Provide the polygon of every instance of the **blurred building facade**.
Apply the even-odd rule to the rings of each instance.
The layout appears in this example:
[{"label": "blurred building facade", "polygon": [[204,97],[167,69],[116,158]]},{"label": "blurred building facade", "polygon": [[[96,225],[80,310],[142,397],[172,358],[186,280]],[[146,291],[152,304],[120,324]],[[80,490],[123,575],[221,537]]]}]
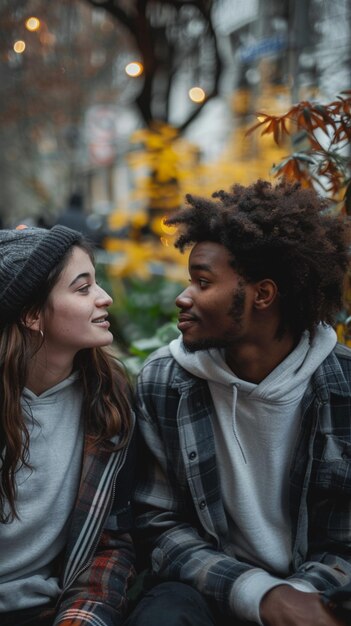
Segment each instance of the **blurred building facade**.
[{"label": "blurred building facade", "polygon": [[[66,199],[78,185],[84,196],[84,206],[88,212],[104,216],[114,211],[137,212],[146,204],[139,181],[151,171],[149,155],[139,162],[138,172],[131,166],[136,150],[133,134],[145,125],[135,105],[144,79],[128,77],[124,71],[127,61],[138,58],[139,51],[135,43],[106,11],[95,9],[86,1],[55,3],[16,0],[0,10],[5,36],[2,43],[4,60],[1,85],[3,123],[0,127],[0,162],[4,183],[2,218],[5,223],[21,220],[26,212],[34,218],[49,212],[53,219]],[[160,159],[179,169],[179,177],[189,186],[194,183],[196,158],[203,167],[198,186],[204,190],[204,179],[210,185],[225,184],[226,163],[239,165],[226,173],[241,178],[245,173],[239,163],[250,163],[251,178],[268,169],[274,155],[264,143],[265,155],[256,140],[247,138],[245,133],[258,111],[285,112],[292,103],[302,99],[331,100],[343,89],[350,88],[351,46],[350,26],[351,0],[224,0],[213,0],[211,21],[220,62],[220,73],[216,95],[203,108],[200,114],[182,130],[183,120],[198,106],[187,97],[188,87],[202,82],[214,67],[213,49],[205,46],[206,25],[191,12],[190,3],[185,3],[181,21],[167,2],[152,2],[150,21],[159,37],[158,46],[165,46],[165,32],[175,41],[186,35],[189,39],[173,88],[164,72],[149,100],[153,102],[169,88],[171,94],[167,103],[169,125],[175,127],[180,138],[189,142],[192,158],[179,141],[182,163],[177,162],[171,144],[160,152]],[[42,28],[37,35],[25,35],[20,28],[32,9],[41,10]],[[19,56],[10,50],[10,43],[17,37],[27,41],[27,52]],[[188,172],[183,171],[188,159]]]},{"label": "blurred building facade", "polygon": [[[223,154],[247,161],[262,157],[256,141],[245,136],[249,125],[254,123],[256,113],[263,110],[274,113],[285,112],[292,104],[302,100],[316,99],[325,102],[333,99],[344,89],[350,88],[351,68],[351,0],[342,0],[332,3],[320,0],[217,0],[213,7],[214,21],[223,68],[218,97],[209,103],[200,116],[185,132],[185,137],[197,146],[202,159],[207,163],[214,162]],[[100,191],[109,206],[128,206],[132,212],[138,204],[129,199],[130,187],[133,183],[133,175],[125,163],[125,155],[130,149],[129,136],[121,133],[117,139],[116,161],[105,180],[105,187],[100,175]],[[187,105],[183,96],[171,101],[176,121],[180,119]],[[226,150],[229,136],[236,147],[235,153]],[[126,123],[132,128],[133,120],[126,116]],[[91,182],[95,179],[92,171]],[[253,167],[253,177],[257,173]]]}]

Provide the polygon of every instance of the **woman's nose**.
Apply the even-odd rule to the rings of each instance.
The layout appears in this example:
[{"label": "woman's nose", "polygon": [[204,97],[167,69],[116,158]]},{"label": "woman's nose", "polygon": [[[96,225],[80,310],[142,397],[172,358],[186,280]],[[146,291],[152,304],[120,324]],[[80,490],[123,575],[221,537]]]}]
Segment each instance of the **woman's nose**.
[{"label": "woman's nose", "polygon": [[113,303],[113,299],[112,298],[105,290],[98,286],[99,292],[97,296],[98,302],[99,305],[108,307],[109,306]]}]

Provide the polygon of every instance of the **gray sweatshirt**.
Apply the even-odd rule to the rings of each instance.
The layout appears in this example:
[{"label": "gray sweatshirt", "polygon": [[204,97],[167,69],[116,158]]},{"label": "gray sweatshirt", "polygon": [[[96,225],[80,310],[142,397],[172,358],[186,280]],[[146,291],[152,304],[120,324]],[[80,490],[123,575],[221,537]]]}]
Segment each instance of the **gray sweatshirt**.
[{"label": "gray sweatshirt", "polygon": [[[170,344],[171,354],[181,366],[192,374],[208,381],[216,413],[213,426],[222,494],[228,522],[229,530],[225,552],[253,564],[253,569],[241,578],[235,586],[234,603],[236,612],[239,617],[259,622],[259,604],[264,594],[270,589],[282,583],[288,574],[291,557],[291,526],[288,508],[288,480],[291,458],[300,424],[300,403],[312,374],[335,346],[336,334],[332,328],[320,325],[311,345],[308,333],[304,334],[295,350],[262,381],[256,384],[239,379],[227,365],[222,350],[212,350],[186,353],[180,337]],[[315,591],[309,586],[296,583],[294,587],[304,591]]]},{"label": "gray sweatshirt", "polygon": [[9,611],[44,604],[57,597],[60,591],[58,580],[54,567],[54,560],[61,551],[66,541],[67,528],[77,493],[79,483],[83,449],[83,431],[81,414],[82,392],[75,373],[68,378],[39,396],[24,388],[22,399],[22,406],[30,436],[30,462],[32,469],[21,467],[16,474],[16,480],[18,492],[16,500],[19,518],[8,524],[0,524],[0,612]]}]

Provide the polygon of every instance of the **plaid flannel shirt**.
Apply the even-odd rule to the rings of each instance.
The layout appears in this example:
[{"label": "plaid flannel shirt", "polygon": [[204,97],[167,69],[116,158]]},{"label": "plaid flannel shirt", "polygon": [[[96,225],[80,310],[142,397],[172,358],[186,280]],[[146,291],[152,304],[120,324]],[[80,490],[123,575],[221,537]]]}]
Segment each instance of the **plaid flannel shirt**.
[{"label": "plaid flannel shirt", "polygon": [[134,549],[129,531],[132,526],[132,519],[130,499],[133,481],[133,471],[135,460],[135,439],[133,436],[128,446],[116,452],[100,447],[91,448],[87,439],[85,449],[80,488],[72,520],[61,571],[62,594],[57,604],[54,626],[117,626],[123,623],[127,602],[127,589],[134,576]]},{"label": "plaid flannel shirt", "polygon": [[[211,419],[214,409],[207,382],[188,373],[173,359],[168,348],[160,348],[145,364],[138,381],[138,417],[146,458],[135,494],[138,534],[150,551],[152,572],[162,579],[182,581],[194,586],[217,604],[221,611],[230,614],[234,613],[231,601],[236,581],[254,566],[226,554],[222,547],[226,543],[227,523],[221,496]],[[314,374],[302,402],[302,423],[290,473],[290,498],[292,529],[292,558],[288,581],[308,581],[319,591],[337,587],[351,580],[351,350],[338,344]]]}]

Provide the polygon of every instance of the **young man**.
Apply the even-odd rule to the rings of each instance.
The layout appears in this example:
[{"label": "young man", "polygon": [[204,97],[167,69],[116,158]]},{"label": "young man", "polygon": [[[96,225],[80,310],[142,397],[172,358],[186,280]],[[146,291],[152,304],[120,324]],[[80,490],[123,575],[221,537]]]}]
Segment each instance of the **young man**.
[{"label": "young man", "polygon": [[311,191],[284,182],[273,188],[268,182],[260,181],[248,187],[234,186],[231,193],[217,192],[212,200],[188,197],[189,206],[167,221],[181,228],[175,245],[181,250],[193,244],[189,259],[190,284],[178,297],[180,338],[154,354],[143,368],[138,384],[139,424],[147,454],[136,495],[138,525],[144,545],[150,548],[152,573],[157,583],[141,601],[127,625],[157,626],[262,624],[272,626],[335,626],[348,623],[325,599],[325,593],[351,581],[351,350],[338,344],[332,324],[342,305],[343,282],[348,264],[349,229],[346,221],[328,212],[327,203]]}]

